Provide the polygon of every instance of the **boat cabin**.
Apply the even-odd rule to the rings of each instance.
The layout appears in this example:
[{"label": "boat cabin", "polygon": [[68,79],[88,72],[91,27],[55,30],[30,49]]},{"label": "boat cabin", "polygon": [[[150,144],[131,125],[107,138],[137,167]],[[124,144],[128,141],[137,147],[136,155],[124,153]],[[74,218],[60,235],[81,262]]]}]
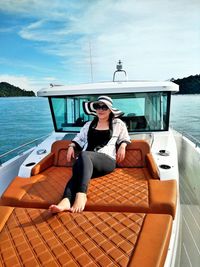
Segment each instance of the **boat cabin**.
[{"label": "boat cabin", "polygon": [[48,89],[42,90],[38,92],[38,96],[48,97],[52,115],[54,126],[56,132],[75,132],[79,131],[86,121],[93,119],[93,116],[86,115],[82,107],[83,102],[92,101],[96,100],[99,95],[105,95],[110,96],[113,100],[113,105],[124,112],[124,114],[121,118],[126,124],[129,132],[142,132],[167,131],[169,127],[170,101],[171,93],[178,91],[178,86],[170,82],[114,82],[110,83],[87,84],[76,86],[53,86]]}]

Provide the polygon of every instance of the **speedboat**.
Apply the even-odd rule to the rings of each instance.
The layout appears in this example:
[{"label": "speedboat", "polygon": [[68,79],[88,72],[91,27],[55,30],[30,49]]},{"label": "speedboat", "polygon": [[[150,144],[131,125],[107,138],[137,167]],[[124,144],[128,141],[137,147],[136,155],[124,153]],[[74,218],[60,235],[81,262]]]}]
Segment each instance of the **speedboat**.
[{"label": "speedboat", "polygon": [[[168,81],[161,82],[153,81],[115,81],[107,82],[62,86],[51,85],[37,92],[38,97],[47,97],[49,102],[54,127],[54,131],[41,142],[0,165],[0,262],[2,266],[114,266],[153,267],[197,266],[199,249],[193,251],[193,259],[186,254],[188,244],[184,243],[185,259],[180,257],[182,250],[182,205],[186,211],[191,208],[193,218],[188,218],[193,228],[192,233],[199,230],[197,220],[199,213],[199,197],[200,149],[196,144],[181,134],[170,128],[170,111],[171,95],[179,91],[178,87],[175,83]],[[68,145],[76,134],[86,122],[94,118],[84,113],[83,102],[96,100],[99,95],[106,95],[112,97],[114,106],[125,112],[121,118],[126,124],[132,141],[127,147],[126,157],[123,162],[119,163],[113,173],[91,180],[88,192],[88,199],[84,212],[76,214],[65,212],[54,215],[49,213],[48,207],[61,199],[66,183],[70,180],[72,163],[66,162],[66,153]],[[184,184],[193,198],[192,202],[180,205],[180,192],[185,193]],[[189,260],[194,262],[194,265],[186,265]],[[123,72],[122,68],[118,67],[117,72]],[[195,241],[189,244],[190,249]],[[192,222],[197,225],[196,229]]]}]

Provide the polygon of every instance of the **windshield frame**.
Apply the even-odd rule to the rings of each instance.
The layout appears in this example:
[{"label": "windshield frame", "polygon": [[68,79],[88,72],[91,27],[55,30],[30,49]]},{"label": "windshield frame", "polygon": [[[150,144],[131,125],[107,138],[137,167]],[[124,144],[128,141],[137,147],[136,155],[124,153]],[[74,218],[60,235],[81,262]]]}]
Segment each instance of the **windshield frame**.
[{"label": "windshield frame", "polygon": [[[148,94],[146,95],[152,94],[156,94],[160,93],[161,94],[165,94],[167,98],[166,108],[166,112],[165,125],[164,129],[153,129],[145,130],[145,129],[141,131],[142,130],[133,129],[135,130],[128,130],[130,134],[131,133],[139,133],[158,132],[164,132],[169,130],[170,112],[171,96],[171,92],[167,91],[158,91],[160,92],[155,91],[155,92],[148,93],[150,92],[124,93],[120,93],[120,97],[121,96],[126,95],[132,96],[130,95],[139,94]],[[53,104],[53,99],[61,99],[69,97],[69,98],[78,97],[82,97],[86,96],[80,94],[81,95],[71,95],[53,96],[49,96],[48,99],[54,127],[55,132],[72,133],[76,133],[80,131],[80,129],[75,129],[75,126],[71,131],[70,129],[66,130],[62,130],[57,127],[56,117],[55,114]],[[112,98],[117,95],[119,95],[119,94],[109,93],[104,93],[104,94],[109,96]],[[90,94],[92,95],[87,95],[87,98],[88,97],[92,96],[96,98],[100,95],[98,94],[99,95]],[[121,119],[123,120],[123,116]]]}]

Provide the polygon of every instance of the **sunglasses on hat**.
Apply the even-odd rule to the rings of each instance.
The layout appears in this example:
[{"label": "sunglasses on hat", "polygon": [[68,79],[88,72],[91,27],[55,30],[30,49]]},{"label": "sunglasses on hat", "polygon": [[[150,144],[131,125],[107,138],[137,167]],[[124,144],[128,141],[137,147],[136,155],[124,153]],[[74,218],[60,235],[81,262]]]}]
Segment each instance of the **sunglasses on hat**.
[{"label": "sunglasses on hat", "polygon": [[93,106],[94,109],[96,110],[100,110],[100,109],[104,111],[108,110],[108,107],[105,105],[101,105],[97,103],[96,102]]}]

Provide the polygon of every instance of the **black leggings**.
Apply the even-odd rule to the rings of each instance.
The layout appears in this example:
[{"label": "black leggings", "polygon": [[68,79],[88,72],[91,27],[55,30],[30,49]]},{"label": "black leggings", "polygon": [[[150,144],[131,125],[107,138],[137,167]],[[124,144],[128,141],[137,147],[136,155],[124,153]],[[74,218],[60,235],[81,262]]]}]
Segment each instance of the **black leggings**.
[{"label": "black leggings", "polygon": [[69,199],[71,203],[73,203],[75,198],[76,193],[79,192],[87,193],[87,190],[90,179],[93,178],[107,174],[111,172],[115,169],[116,165],[116,164],[115,160],[105,154],[97,152],[89,151],[83,151],[80,153],[78,158],[73,166],[72,173],[72,177],[67,184],[64,193],[63,198],[67,198]]}]

